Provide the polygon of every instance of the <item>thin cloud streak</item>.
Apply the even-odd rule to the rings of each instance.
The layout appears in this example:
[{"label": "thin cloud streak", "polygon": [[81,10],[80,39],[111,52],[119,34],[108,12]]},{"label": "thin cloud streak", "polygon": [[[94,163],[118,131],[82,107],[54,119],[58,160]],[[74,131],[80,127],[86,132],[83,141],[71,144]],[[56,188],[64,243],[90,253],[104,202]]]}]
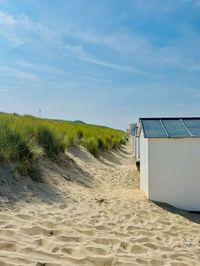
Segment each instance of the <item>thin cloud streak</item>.
[{"label": "thin cloud streak", "polygon": [[[130,73],[137,74],[153,78],[157,78],[161,79],[162,77],[163,76],[159,75],[149,72],[141,70],[137,68],[115,64],[101,60],[98,59],[91,56],[87,53],[84,50],[81,45],[73,46],[66,45],[65,47],[68,54],[65,53],[64,55],[68,57],[72,57],[89,63],[101,66],[112,69],[116,70],[123,71]],[[72,54],[70,55],[69,56],[69,51]]]},{"label": "thin cloud streak", "polygon": [[155,78],[161,78],[163,77],[149,72],[144,71],[130,67],[117,65],[118,64],[113,64],[108,62],[102,61],[94,58],[88,57],[78,57],[76,58],[93,64],[99,65],[104,67],[113,69],[118,70],[119,70],[131,73],[143,75]]},{"label": "thin cloud streak", "polygon": [[19,60],[15,62],[16,64],[17,65],[23,68],[27,69],[31,69],[37,71],[43,72],[47,72],[55,74],[66,74],[66,72],[60,69],[58,69],[47,64],[41,63],[34,63],[27,61],[21,60]]}]

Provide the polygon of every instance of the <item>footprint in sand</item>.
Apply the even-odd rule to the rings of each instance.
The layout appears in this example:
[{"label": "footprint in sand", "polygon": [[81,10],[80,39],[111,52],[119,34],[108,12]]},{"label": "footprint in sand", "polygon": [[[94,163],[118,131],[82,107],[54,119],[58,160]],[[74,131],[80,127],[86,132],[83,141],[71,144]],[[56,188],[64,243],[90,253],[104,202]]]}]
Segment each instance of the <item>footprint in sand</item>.
[{"label": "footprint in sand", "polygon": [[[78,153],[76,157],[68,152],[73,161],[73,173],[75,180],[84,180],[90,178],[92,187],[83,186],[83,182],[69,182],[63,179],[62,172],[70,175],[68,162],[63,166],[61,162],[49,170],[49,164],[41,166],[47,174],[47,180],[61,197],[61,201],[56,199],[49,204],[44,202],[44,196],[49,200],[49,193],[43,194],[41,199],[35,197],[28,203],[17,202],[15,207],[0,211],[0,266],[26,266],[30,265],[37,266],[137,266],[141,265],[154,266],[170,265],[174,266],[199,265],[200,257],[200,248],[199,244],[200,234],[199,216],[194,214],[190,219],[195,219],[191,221],[179,214],[169,212],[146,200],[143,193],[138,188],[139,180],[138,173],[135,169],[133,156],[131,155],[129,146],[113,153],[102,160],[97,159],[90,155],[86,150],[81,148],[81,159]],[[183,239],[190,241],[192,245],[183,244]],[[40,184],[39,191],[46,185]]]}]

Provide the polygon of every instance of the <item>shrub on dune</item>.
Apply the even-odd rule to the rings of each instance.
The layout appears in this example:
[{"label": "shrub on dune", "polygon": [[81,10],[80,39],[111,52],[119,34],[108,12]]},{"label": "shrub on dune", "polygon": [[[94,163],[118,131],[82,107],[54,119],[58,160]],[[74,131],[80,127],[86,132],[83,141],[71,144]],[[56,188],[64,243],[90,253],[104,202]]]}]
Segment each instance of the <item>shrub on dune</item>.
[{"label": "shrub on dune", "polygon": [[50,157],[59,153],[60,152],[64,152],[65,149],[64,140],[62,137],[57,134],[52,130],[45,126],[40,126],[38,129],[37,136],[38,144],[42,146],[48,156],[50,156]]},{"label": "shrub on dune", "polygon": [[51,157],[70,148],[71,147],[77,145],[82,145],[86,147],[90,153],[97,157],[102,151],[114,149],[125,143],[127,139],[127,134],[119,130],[115,130],[110,128],[64,121],[45,119],[41,119],[31,116],[25,115],[25,116],[6,114],[0,114],[0,160],[5,161],[20,162],[19,167],[23,173],[23,169],[30,169],[31,161],[35,160],[44,155]]},{"label": "shrub on dune", "polygon": [[23,139],[18,133],[11,130],[9,128],[6,124],[3,124],[3,126],[1,122],[0,129],[0,159],[14,162],[12,161],[17,161],[22,160],[26,158],[30,159],[32,155],[27,144]]},{"label": "shrub on dune", "polygon": [[96,157],[98,157],[99,153],[99,149],[97,140],[96,139],[91,137],[92,138],[85,139],[83,142],[83,146],[85,146],[90,153]]}]

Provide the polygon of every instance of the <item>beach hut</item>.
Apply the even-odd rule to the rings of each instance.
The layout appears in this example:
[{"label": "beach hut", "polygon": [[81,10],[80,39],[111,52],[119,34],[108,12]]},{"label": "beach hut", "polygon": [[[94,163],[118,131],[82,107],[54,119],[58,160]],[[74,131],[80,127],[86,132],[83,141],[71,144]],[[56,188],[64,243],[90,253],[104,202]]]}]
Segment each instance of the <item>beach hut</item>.
[{"label": "beach hut", "polygon": [[139,162],[140,158],[140,133],[141,129],[140,131],[141,128],[139,123],[137,123],[135,127],[135,153],[136,163]]},{"label": "beach hut", "polygon": [[129,130],[131,138],[132,150],[132,151],[135,157],[136,155],[136,129],[137,123],[134,123],[129,125],[130,126],[130,130]]},{"label": "beach hut", "polygon": [[138,156],[140,161],[140,188],[144,191],[148,198],[154,201],[163,202],[173,205],[173,206],[187,210],[196,211],[200,211],[200,118],[192,117],[186,118],[140,118],[138,123],[139,145],[140,152]]}]

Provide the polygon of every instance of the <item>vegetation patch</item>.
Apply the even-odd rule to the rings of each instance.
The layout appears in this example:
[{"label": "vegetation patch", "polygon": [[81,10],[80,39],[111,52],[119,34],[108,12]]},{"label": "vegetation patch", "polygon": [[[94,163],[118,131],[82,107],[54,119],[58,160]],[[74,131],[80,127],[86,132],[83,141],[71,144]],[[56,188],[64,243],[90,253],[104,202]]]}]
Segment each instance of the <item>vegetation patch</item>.
[{"label": "vegetation patch", "polygon": [[42,119],[26,115],[22,116],[13,114],[0,114],[0,162],[9,162],[16,163],[18,170],[23,174],[28,174],[30,177],[33,172],[33,176],[37,176],[33,167],[35,161],[42,156],[46,156],[51,158],[57,155],[58,153],[63,152],[67,149],[71,148],[72,146],[81,145],[87,148],[90,153],[97,157],[99,156],[100,152],[117,148],[127,141],[127,134],[122,131],[100,126],[90,125],[84,123],[61,121],[58,120]]}]

